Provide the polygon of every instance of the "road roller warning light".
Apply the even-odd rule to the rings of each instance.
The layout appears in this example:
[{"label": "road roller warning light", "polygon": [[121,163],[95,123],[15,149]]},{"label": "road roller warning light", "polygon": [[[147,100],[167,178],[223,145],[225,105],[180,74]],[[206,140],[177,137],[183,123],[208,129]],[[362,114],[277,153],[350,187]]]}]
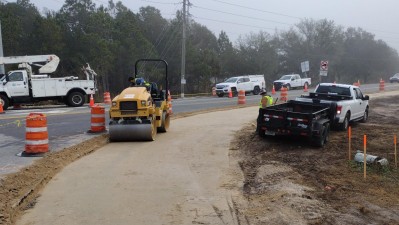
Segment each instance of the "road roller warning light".
[{"label": "road roller warning light", "polygon": [[[134,77],[129,77],[129,81],[132,85],[125,89],[113,99],[109,112],[110,116],[109,131],[109,135],[110,141],[151,141],[155,140],[157,132],[167,132],[169,127],[171,114],[169,109],[170,105],[168,85],[168,65],[166,61],[161,59],[141,59],[135,62],[135,73]],[[165,83],[158,86],[156,83],[146,81],[142,78],[138,78],[138,63],[143,62],[162,62],[165,66]],[[164,91],[157,87],[165,87]]]}]

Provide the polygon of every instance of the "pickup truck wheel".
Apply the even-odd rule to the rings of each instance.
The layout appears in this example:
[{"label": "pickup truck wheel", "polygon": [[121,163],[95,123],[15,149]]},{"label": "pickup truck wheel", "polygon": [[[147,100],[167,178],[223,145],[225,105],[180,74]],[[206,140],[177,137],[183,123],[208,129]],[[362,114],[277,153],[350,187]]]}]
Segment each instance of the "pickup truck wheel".
[{"label": "pickup truck wheel", "polygon": [[219,97],[223,97],[224,95],[224,93],[217,93],[218,98]]},{"label": "pickup truck wheel", "polygon": [[287,84],[286,87],[286,88],[288,92],[291,88],[290,84]]},{"label": "pickup truck wheel", "polygon": [[67,100],[69,106],[76,107],[82,106],[85,102],[85,98],[83,94],[79,92],[73,92],[68,95]]},{"label": "pickup truck wheel", "polygon": [[3,110],[6,110],[9,106],[9,99],[5,96],[4,95],[0,95],[0,101],[3,107]]},{"label": "pickup truck wheel", "polygon": [[260,92],[260,88],[257,86],[256,86],[253,91],[253,95],[258,95]]},{"label": "pickup truck wheel", "polygon": [[340,128],[342,131],[346,131],[348,129],[349,123],[349,114],[347,113],[345,117],[343,122],[342,123],[341,125],[340,123]]},{"label": "pickup truck wheel", "polygon": [[368,119],[368,108],[367,108],[364,113],[363,117],[361,121],[362,123],[366,123]]}]

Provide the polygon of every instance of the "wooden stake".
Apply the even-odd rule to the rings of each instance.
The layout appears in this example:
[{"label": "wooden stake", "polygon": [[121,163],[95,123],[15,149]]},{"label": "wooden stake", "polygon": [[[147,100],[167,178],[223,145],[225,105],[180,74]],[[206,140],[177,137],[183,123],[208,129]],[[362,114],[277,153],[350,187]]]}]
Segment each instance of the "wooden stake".
[{"label": "wooden stake", "polygon": [[348,151],[348,159],[350,162],[351,158],[351,126],[349,126],[348,129],[348,144],[349,142]]},{"label": "wooden stake", "polygon": [[364,137],[364,179],[366,179],[366,172],[367,174],[366,170],[367,168],[366,157],[366,151],[367,153],[366,148],[367,138],[365,134]]},{"label": "wooden stake", "polygon": [[394,136],[394,150],[395,164],[395,168],[397,168],[397,142],[396,133]]}]

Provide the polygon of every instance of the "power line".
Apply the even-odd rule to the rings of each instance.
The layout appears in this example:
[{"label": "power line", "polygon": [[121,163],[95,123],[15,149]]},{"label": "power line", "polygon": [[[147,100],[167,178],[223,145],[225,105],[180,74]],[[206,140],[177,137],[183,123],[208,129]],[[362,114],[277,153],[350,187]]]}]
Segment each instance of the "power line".
[{"label": "power line", "polygon": [[255,11],[267,13],[276,15],[281,16],[297,19],[301,19],[303,18],[298,17],[285,14],[269,11],[253,8],[241,5],[231,3],[218,0],[211,0],[217,2],[224,4],[230,5],[242,8],[253,10]]},{"label": "power line", "polygon": [[225,14],[237,16],[247,18],[258,20],[262,21],[269,22],[277,23],[287,25],[294,25],[292,24],[286,23],[273,20],[269,20],[255,17],[248,16],[232,13],[222,11],[218,10],[212,9],[207,8],[194,5],[193,6],[194,8],[205,9],[205,10],[217,12]]},{"label": "power line", "polygon": [[218,20],[206,18],[194,16],[192,17],[199,19],[212,21],[217,22],[229,24],[237,25],[241,26],[250,27],[261,29],[275,30],[275,28],[269,28],[256,26],[252,25],[237,23],[231,22],[220,20]]}]

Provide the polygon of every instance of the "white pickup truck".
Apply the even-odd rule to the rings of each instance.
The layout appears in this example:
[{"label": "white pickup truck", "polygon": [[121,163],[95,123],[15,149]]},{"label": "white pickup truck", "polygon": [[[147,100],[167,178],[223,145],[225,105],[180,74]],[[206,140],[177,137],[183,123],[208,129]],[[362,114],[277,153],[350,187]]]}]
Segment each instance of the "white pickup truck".
[{"label": "white pickup truck", "polygon": [[305,87],[305,84],[308,88],[311,84],[311,78],[301,78],[299,74],[293,74],[289,75],[284,75],[277,80],[276,79],[273,83],[276,91],[280,90],[282,86],[288,89],[289,90],[292,88],[300,88]]},{"label": "white pickup truck", "polygon": [[334,121],[330,122],[337,127],[342,130],[347,130],[350,122],[355,121],[359,121],[366,122],[368,118],[369,108],[369,96],[362,93],[359,87],[351,85],[344,84],[326,83],[321,83],[315,88],[314,92],[309,94],[309,96],[302,96],[295,99],[298,101],[308,102],[323,103],[327,103],[336,102],[336,115]]},{"label": "white pickup truck", "polygon": [[234,77],[229,78],[222,83],[220,83],[216,84],[216,92],[219,97],[223,97],[226,93],[226,95],[231,91],[233,96],[237,95],[239,90],[244,90],[246,94],[247,93],[254,93],[252,94],[257,95],[263,90],[265,90],[266,83],[265,82],[264,75],[248,75],[244,76],[240,76]]}]

